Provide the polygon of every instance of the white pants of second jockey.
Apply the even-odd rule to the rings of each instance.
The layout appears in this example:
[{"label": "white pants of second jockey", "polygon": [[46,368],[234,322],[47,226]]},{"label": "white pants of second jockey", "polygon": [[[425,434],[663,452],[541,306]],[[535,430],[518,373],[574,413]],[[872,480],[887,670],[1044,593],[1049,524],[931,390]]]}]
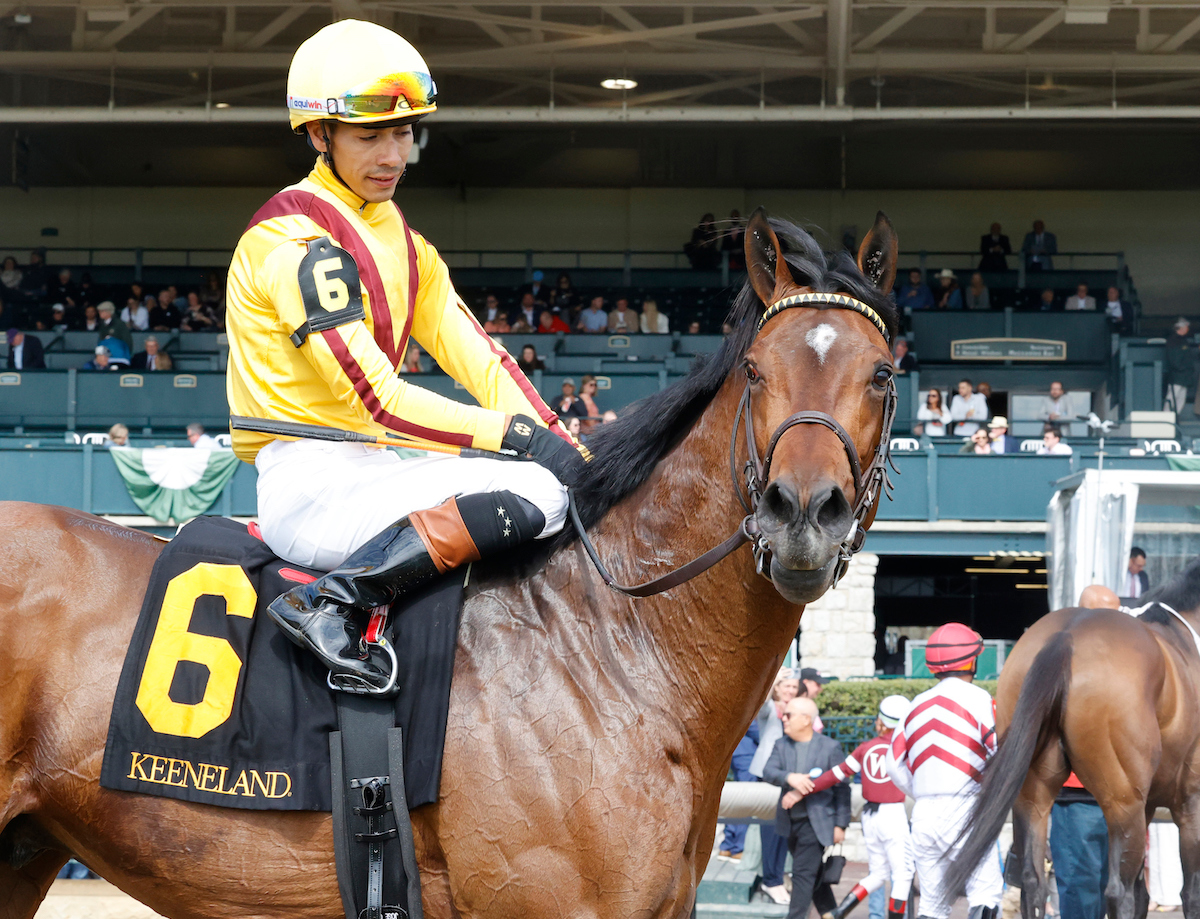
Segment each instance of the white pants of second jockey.
[{"label": "white pants of second jockey", "polygon": [[882,803],[873,812],[864,807],[861,818],[862,830],[868,857],[868,875],[859,883],[869,894],[879,888],[890,878],[892,899],[908,901],[914,869],[914,859],[907,814],[903,802]]},{"label": "white pants of second jockey", "polygon": [[260,451],[256,460],[259,522],[265,542],[278,556],[294,564],[326,570],[337,568],[353,552],[392,523],[415,511],[432,508],[455,496],[507,490],[534,504],[547,520],[539,539],[562,530],[567,508],[566,490],[552,473],[534,462],[473,459],[428,454],[405,460],[390,450],[364,445],[302,440],[293,442],[275,441]]},{"label": "white pants of second jockey", "polygon": [[[947,868],[956,858],[962,844],[956,842],[976,799],[970,795],[935,795],[917,798],[913,809],[911,832],[915,864],[921,887],[920,916],[935,919],[949,919],[954,898],[944,887],[944,878]],[[967,882],[966,891],[969,907],[999,907],[1003,891],[1003,877],[998,853],[994,846],[980,861]]]}]

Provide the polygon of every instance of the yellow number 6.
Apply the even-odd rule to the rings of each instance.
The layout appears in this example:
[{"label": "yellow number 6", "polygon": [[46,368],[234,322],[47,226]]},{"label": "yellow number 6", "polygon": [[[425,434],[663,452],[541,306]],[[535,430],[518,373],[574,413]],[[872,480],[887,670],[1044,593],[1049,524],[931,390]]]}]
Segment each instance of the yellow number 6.
[{"label": "yellow number 6", "polygon": [[313,265],[313,275],[318,299],[322,308],[329,312],[334,312],[346,306],[349,300],[349,291],[345,281],[337,277],[329,277],[330,272],[339,271],[343,266],[341,258],[336,256],[319,260]]},{"label": "yellow number 6", "polygon": [[[136,698],[136,704],[155,733],[176,736],[198,738],[224,723],[231,716],[242,662],[227,640],[188,631],[196,602],[201,596],[210,595],[224,597],[227,615],[253,618],[257,596],[241,566],[201,563],[169,581]],[[209,675],[203,698],[197,703],[189,704],[174,702],[168,694],[180,661],[189,661],[208,668]]]}]

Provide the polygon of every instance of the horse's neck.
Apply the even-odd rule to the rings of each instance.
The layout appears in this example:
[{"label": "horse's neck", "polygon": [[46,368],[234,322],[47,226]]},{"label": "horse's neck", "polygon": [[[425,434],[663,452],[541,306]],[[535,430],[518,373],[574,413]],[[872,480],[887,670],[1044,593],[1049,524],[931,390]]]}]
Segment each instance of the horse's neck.
[{"label": "horse's neck", "polygon": [[[727,758],[757,710],[793,636],[804,608],[784,601],[768,580],[756,574],[750,548],[746,546],[686,584],[651,598],[631,601],[607,590],[591,569],[583,575],[596,583],[597,598],[613,617],[612,626],[626,642],[633,633],[642,647],[634,653],[651,653],[656,672],[638,675],[661,683],[694,744]],[[601,556],[620,583],[642,583],[690,561],[734,532],[745,515],[730,478],[728,449],[740,388],[730,379],[681,442],[658,464],[648,481],[606,515],[592,533]],[[739,444],[738,470],[745,462],[744,448]]]}]

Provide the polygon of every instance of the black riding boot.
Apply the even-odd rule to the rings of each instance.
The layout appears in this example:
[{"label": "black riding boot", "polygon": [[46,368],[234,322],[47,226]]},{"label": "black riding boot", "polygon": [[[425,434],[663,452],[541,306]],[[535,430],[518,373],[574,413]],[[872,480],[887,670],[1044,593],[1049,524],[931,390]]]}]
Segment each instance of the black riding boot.
[{"label": "black riding boot", "polygon": [[384,672],[369,654],[364,632],[370,611],[423,588],[442,573],[540,534],[545,518],[533,505],[506,491],[454,498],[435,508],[416,512],[394,523],[355,551],[340,567],[309,584],[297,586],[268,605],[268,615],[293,642],[313,652],[333,674],[347,676],[377,691],[385,689],[393,675]]},{"label": "black riding boot", "polygon": [[867,890],[857,883],[852,890],[835,909],[823,915],[821,919],[844,919],[867,895]]}]

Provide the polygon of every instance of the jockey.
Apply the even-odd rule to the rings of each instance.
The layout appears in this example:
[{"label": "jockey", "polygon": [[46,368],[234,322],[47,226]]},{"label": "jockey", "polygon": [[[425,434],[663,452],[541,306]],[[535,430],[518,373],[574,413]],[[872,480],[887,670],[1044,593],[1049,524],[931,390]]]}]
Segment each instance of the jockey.
[{"label": "jockey", "polygon": [[[956,892],[946,890],[943,881],[947,866],[955,859],[963,841],[959,837],[978,796],[982,768],[996,748],[994,702],[984,689],[972,685],[983,640],[979,634],[961,623],[949,623],[932,632],[926,647],[926,664],[939,680],[938,686],[918,695],[891,741],[886,768],[897,787],[914,798],[911,833],[916,866],[921,885],[920,917],[949,919]],[[966,887],[970,919],[996,919],[1004,885],[998,857],[991,855],[979,861]]]},{"label": "jockey", "polygon": [[[563,528],[567,487],[585,465],[585,455],[502,347],[488,337],[460,299],[436,250],[408,226],[393,198],[413,146],[413,124],[436,109],[436,88],[423,58],[404,38],[374,23],[344,19],[320,30],[299,47],[290,66],[286,91],[291,125],[320,155],[307,178],[274,196],[255,215],[236,248],[228,278],[228,398],[233,413],[529,456],[535,463],[436,455],[403,460],[389,450],[352,443],[288,440],[235,429],[232,442],[238,457],[257,466],[259,521],[266,545],[288,562],[329,570],[329,574],[280,596],[268,613],[291,640],[317,654],[341,688],[370,693],[388,685],[389,677],[362,638],[369,612],[429,583],[442,572]],[[396,375],[411,336],[480,403],[470,407],[426,391]]]}]

